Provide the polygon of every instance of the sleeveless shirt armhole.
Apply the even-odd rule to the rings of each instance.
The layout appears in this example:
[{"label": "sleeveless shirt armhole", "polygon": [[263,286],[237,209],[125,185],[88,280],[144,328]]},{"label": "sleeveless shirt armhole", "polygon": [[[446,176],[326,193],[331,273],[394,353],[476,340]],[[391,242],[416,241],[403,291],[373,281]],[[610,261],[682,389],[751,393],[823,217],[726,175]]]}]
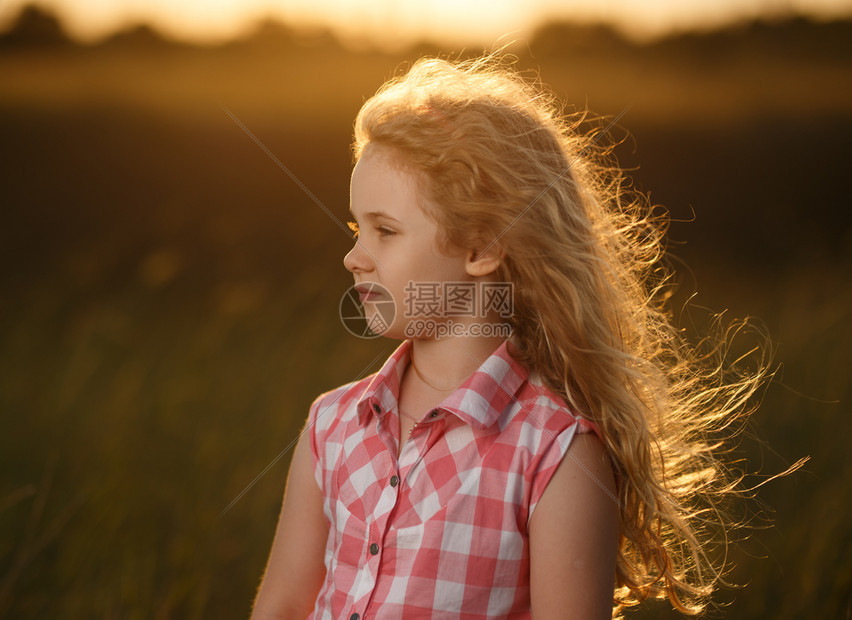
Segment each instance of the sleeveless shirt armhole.
[{"label": "sleeveless shirt armhole", "polygon": [[578,417],[577,421],[579,425],[577,432],[580,433],[589,432],[593,432],[604,445],[613,473],[617,490],[621,487],[623,478],[618,467],[613,459],[611,451],[608,449],[607,444],[598,426],[592,422]]},{"label": "sleeveless shirt armhole", "polygon": [[603,438],[601,433],[597,425],[589,421],[584,418],[578,416],[575,418],[578,426],[576,433],[582,433],[593,432],[603,443]]},{"label": "sleeveless shirt armhole", "polygon": [[597,425],[579,416],[575,416],[575,423],[564,430],[556,438],[547,454],[540,459],[532,489],[527,519],[527,525],[544,491],[562,460],[566,456],[575,435],[586,433],[594,433],[603,443],[603,438]]},{"label": "sleeveless shirt armhole", "polygon": [[320,460],[318,441],[316,433],[317,427],[317,414],[323,394],[314,400],[310,407],[309,412],[306,431],[309,436],[310,451],[311,451],[314,476],[316,482],[320,489],[322,489],[323,472]]},{"label": "sleeveless shirt armhole", "polygon": [[[596,424],[578,416],[573,424],[560,433],[553,443],[548,455],[541,458],[530,498],[529,509],[527,513],[527,527],[529,527],[533,512],[551,479],[567,454],[576,435],[584,433],[594,433],[603,442],[600,430]],[[613,471],[615,475],[616,485],[620,485],[620,479],[617,468],[613,464]],[[555,465],[553,461],[554,455],[556,459]],[[558,455],[552,454],[558,450]]]},{"label": "sleeveless shirt armhole", "polygon": [[538,460],[536,469],[533,474],[529,505],[526,517],[526,521],[528,526],[534,510],[556,470],[568,451],[575,435],[579,433],[591,432],[595,429],[591,424],[580,418],[576,418],[575,423],[566,428],[555,437],[546,451]]}]

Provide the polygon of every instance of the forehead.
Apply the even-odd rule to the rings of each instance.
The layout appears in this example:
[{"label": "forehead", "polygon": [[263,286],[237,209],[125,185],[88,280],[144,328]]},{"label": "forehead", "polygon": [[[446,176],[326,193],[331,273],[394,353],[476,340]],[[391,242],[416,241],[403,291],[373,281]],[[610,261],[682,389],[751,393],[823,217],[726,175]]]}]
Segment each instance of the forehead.
[{"label": "forehead", "polygon": [[372,146],[366,149],[353,170],[350,189],[351,209],[357,217],[362,213],[382,211],[398,219],[403,217],[414,218],[426,218],[421,205],[421,193],[418,175],[409,167],[403,164],[400,157],[388,148]]}]

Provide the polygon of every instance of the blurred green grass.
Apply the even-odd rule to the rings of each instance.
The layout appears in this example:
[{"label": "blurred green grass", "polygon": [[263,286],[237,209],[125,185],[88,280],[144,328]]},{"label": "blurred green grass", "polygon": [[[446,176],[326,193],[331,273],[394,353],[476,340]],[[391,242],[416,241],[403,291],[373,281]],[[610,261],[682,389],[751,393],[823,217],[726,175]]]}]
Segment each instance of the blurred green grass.
[{"label": "blurred green grass", "polygon": [[[246,616],[271,542],[292,443],[316,394],[376,369],[395,343],[357,340],[341,328],[336,304],[351,281],[340,263],[350,241],[222,111],[225,105],[341,220],[346,219],[351,120],[360,105],[406,56],[266,44],[213,50],[126,48],[5,50],[0,57],[0,174],[4,219],[0,235],[0,616],[9,617],[197,618]],[[813,457],[804,470],[761,488],[759,498],[775,510],[771,522],[734,551],[732,581],[748,586],[719,596],[732,602],[715,615],[734,618],[838,617],[849,612],[852,574],[850,520],[849,393],[852,241],[845,175],[852,127],[847,57],[789,60],[745,51],[713,62],[657,48],[570,54],[541,45],[521,59],[522,68],[540,66],[542,79],[566,98],[610,115],[634,103],[623,123],[634,137],[616,150],[639,186],[677,218],[672,233],[682,303],[697,286],[696,305],[759,317],[771,332],[782,369],[767,390],[740,449],[751,470],[770,476],[806,454]],[[664,605],[651,605],[631,617],[670,617]],[[283,457],[222,516],[222,511],[276,458]]]}]

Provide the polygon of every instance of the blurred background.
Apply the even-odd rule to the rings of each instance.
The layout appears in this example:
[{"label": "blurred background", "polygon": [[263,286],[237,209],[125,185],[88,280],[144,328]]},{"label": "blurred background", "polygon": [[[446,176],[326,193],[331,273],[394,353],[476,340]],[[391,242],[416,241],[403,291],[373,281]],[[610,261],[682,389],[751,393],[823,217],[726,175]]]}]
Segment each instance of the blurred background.
[{"label": "blurred background", "polygon": [[[852,221],[848,169],[852,136],[852,4],[845,2],[595,2],[302,2],[104,2],[61,0],[34,5],[10,0],[0,4],[0,549],[0,613],[1,617],[246,618],[271,543],[293,442],[316,394],[377,369],[397,343],[352,337],[339,322],[337,304],[351,281],[341,262],[351,240],[233,119],[237,119],[341,221],[347,219],[351,123],[361,104],[384,81],[424,53],[461,57],[506,44],[525,75],[537,75],[574,110],[587,108],[607,119],[630,107],[612,132],[616,155],[640,190],[672,214],[670,252],[679,285],[674,314],[689,332],[711,312],[757,317],[771,335],[778,370],[736,453],[754,485],[806,455],[812,458],[802,471],[762,486],[749,538],[729,554],[737,589],[721,591],[715,618],[848,618],[852,609],[852,478],[850,469],[852,334]],[[668,604],[651,604],[629,618],[668,618]],[[680,311],[692,294],[692,311]]]}]

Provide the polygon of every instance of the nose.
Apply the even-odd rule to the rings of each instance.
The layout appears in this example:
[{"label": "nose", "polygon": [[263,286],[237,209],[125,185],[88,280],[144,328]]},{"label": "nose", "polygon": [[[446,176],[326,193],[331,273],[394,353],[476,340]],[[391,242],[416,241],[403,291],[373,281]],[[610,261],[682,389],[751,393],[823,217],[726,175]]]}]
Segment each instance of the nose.
[{"label": "nose", "polygon": [[372,270],[373,266],[373,261],[371,256],[360,241],[356,240],[355,244],[351,250],[345,256],[343,262],[346,269],[354,274],[368,272]]}]

